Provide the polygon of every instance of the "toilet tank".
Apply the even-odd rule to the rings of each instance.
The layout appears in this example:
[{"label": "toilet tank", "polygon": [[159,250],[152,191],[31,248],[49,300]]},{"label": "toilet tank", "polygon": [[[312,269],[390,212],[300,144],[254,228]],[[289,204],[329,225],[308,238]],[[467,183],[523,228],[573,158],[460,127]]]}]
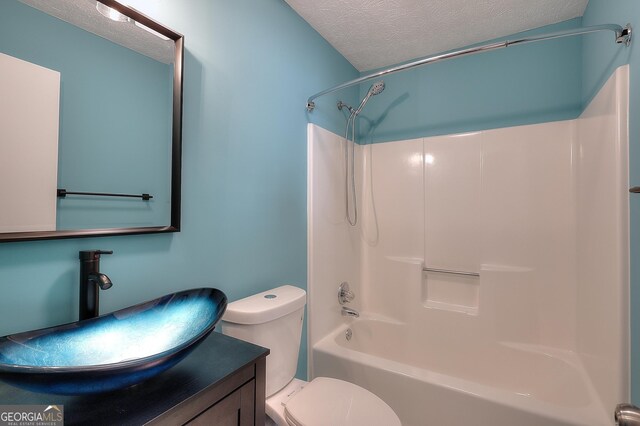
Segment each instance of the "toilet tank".
[{"label": "toilet tank", "polygon": [[297,366],[302,328],[304,308],[306,301],[306,292],[302,289],[290,285],[286,285],[247,297],[228,304],[221,323],[224,334],[271,349],[266,361],[266,397],[270,396],[284,387],[294,378]]}]

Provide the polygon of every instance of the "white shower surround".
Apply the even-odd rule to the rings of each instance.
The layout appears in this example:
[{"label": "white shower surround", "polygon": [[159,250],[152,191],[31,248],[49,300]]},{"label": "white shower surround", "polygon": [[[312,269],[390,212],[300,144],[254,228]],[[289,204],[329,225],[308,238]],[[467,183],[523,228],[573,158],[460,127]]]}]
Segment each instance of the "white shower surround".
[{"label": "white shower surround", "polygon": [[[628,317],[628,65],[617,70],[579,119],[356,147],[361,222],[354,229],[347,225],[344,212],[344,147],[342,137],[309,124],[309,376],[332,376],[352,381],[378,394],[397,412],[405,426],[429,424],[462,425],[479,418],[498,425],[610,425],[615,404],[629,400]],[[358,298],[350,305],[362,313],[360,320],[342,318],[336,295],[341,281],[349,281]],[[480,272],[480,279],[421,272],[424,267]],[[353,330],[353,339],[347,343],[343,334],[348,326]]]}]

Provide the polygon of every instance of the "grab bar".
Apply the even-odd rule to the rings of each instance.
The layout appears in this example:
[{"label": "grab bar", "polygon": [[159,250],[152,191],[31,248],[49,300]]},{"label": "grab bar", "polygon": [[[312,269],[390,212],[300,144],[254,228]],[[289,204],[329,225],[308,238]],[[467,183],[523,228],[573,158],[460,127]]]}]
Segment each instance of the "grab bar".
[{"label": "grab bar", "polygon": [[480,277],[480,273],[462,271],[448,270],[444,269],[428,268],[423,268],[423,272],[433,272],[447,274],[460,275],[465,276]]}]

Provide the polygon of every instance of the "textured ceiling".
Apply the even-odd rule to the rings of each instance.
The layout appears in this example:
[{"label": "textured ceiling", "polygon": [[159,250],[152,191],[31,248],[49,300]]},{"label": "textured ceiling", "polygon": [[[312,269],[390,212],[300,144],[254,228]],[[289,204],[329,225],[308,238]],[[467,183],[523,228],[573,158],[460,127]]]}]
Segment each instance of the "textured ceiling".
[{"label": "textured ceiling", "polygon": [[172,63],[174,59],[174,41],[165,40],[136,25],[132,22],[117,22],[104,17],[96,10],[96,0],[20,0],[21,2],[106,39],[164,63]]},{"label": "textured ceiling", "polygon": [[500,37],[582,16],[589,0],[285,0],[289,5],[360,71],[370,70]]}]

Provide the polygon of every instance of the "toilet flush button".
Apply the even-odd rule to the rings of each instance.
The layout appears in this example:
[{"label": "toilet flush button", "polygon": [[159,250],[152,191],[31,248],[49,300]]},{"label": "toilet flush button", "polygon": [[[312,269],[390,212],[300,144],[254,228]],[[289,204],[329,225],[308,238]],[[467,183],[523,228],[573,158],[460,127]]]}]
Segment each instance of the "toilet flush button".
[{"label": "toilet flush button", "polygon": [[272,294],[268,294],[264,296],[264,298],[269,299],[273,299],[277,297],[276,295]]}]

